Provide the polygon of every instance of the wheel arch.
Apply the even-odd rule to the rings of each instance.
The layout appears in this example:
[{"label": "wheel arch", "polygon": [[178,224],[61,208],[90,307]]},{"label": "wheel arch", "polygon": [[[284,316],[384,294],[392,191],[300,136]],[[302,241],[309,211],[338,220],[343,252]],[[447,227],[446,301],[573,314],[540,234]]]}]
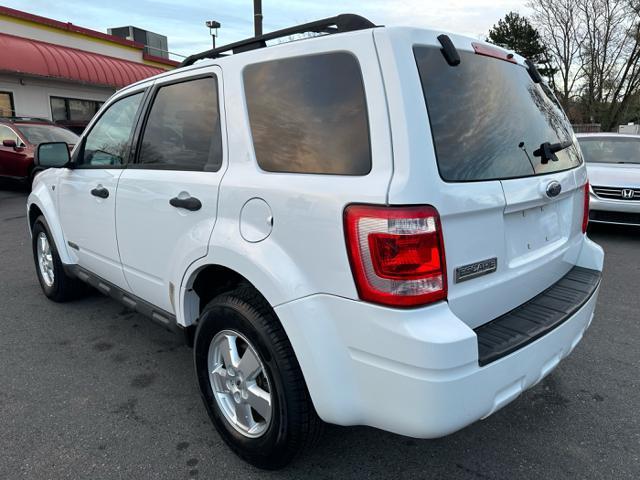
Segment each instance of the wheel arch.
[{"label": "wheel arch", "polygon": [[45,217],[41,209],[35,204],[31,204],[29,207],[28,212],[28,216],[29,228],[31,232],[33,231],[33,227],[36,221],[40,216],[41,216]]},{"label": "wheel arch", "polygon": [[271,304],[262,291],[244,274],[231,267],[218,263],[203,263],[191,269],[185,275],[179,294],[179,304],[176,310],[178,323],[185,327],[194,326],[197,322],[201,312],[212,299],[221,294],[243,286],[251,287]]},{"label": "wheel arch", "polygon": [[[179,289],[175,296],[176,300],[175,310],[178,324],[187,327],[196,322],[200,312],[200,299],[194,285],[198,287],[197,281],[198,277],[217,294],[223,292],[218,288],[227,285],[249,284],[273,307],[308,294],[311,287],[303,274],[292,259],[275,243],[264,249],[249,248],[244,242],[230,243],[210,245],[208,255],[189,265],[182,277]],[[208,281],[202,280],[203,276],[207,276]]]},{"label": "wheel arch", "polygon": [[27,212],[28,224],[30,233],[35,222],[39,216],[44,217],[47,227],[54,241],[61,260],[64,264],[71,264],[75,263],[69,255],[61,226],[54,202],[45,185],[41,183],[31,193],[28,198],[27,207]]}]

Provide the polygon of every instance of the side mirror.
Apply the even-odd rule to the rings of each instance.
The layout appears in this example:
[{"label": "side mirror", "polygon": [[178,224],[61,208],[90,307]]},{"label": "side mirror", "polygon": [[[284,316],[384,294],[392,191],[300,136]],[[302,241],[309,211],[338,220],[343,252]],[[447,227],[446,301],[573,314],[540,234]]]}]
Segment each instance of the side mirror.
[{"label": "side mirror", "polygon": [[66,167],[70,162],[70,155],[67,143],[63,142],[52,142],[48,143],[42,143],[38,145],[35,154],[34,163],[42,167],[47,168],[51,167],[55,168]]},{"label": "side mirror", "polygon": [[15,140],[10,139],[6,139],[2,141],[2,145],[5,147],[16,148],[17,146],[17,144]]}]

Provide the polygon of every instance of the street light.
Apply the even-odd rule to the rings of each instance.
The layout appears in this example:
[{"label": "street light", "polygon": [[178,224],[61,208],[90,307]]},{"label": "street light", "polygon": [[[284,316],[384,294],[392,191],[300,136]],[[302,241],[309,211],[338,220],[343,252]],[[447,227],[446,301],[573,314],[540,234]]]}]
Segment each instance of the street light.
[{"label": "street light", "polygon": [[220,27],[221,29],[221,24],[218,22],[214,20],[209,20],[205,22],[207,27],[209,28],[209,32],[212,38],[212,43],[214,50],[215,48],[215,43],[217,35],[217,31]]}]

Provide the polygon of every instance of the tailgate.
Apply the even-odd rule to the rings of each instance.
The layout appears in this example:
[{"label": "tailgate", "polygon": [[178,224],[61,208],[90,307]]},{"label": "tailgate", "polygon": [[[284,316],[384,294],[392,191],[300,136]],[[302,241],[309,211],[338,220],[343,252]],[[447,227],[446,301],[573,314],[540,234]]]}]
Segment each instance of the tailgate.
[{"label": "tailgate", "polygon": [[[576,263],[583,240],[582,228],[585,170],[581,168],[550,175],[492,182],[442,185],[450,193],[443,197],[443,204],[440,210],[445,245],[449,291],[448,300],[451,310],[468,325],[474,328],[503,315],[539,294],[566,274]],[[547,185],[558,181],[562,189],[560,194],[550,199],[546,194]]]},{"label": "tailgate", "polygon": [[[517,307],[539,294],[566,274],[576,263],[583,240],[582,228],[585,170],[579,169],[551,175],[500,181],[504,196],[502,204],[485,210],[463,213],[447,212],[442,218],[449,279],[449,305],[454,313],[473,328],[490,321]],[[557,197],[549,198],[546,194],[547,186],[556,182],[561,185],[562,191]]]},{"label": "tailgate", "polygon": [[[494,320],[540,294],[567,274],[576,264],[584,238],[582,228],[586,172],[577,142],[567,118],[548,87],[538,82],[521,60],[502,52],[480,47],[473,40],[454,37],[453,42],[460,57],[459,64],[449,64],[437,39],[414,31],[409,39],[425,103],[416,107],[427,111],[428,131],[416,132],[420,119],[407,109],[410,127],[412,155],[410,171],[424,177],[423,189],[395,171],[390,191],[390,203],[425,203],[433,205],[440,212],[446,256],[449,307],[458,317],[473,328]],[[408,92],[412,87],[408,79],[403,88]],[[424,141],[419,153],[418,135]]]}]

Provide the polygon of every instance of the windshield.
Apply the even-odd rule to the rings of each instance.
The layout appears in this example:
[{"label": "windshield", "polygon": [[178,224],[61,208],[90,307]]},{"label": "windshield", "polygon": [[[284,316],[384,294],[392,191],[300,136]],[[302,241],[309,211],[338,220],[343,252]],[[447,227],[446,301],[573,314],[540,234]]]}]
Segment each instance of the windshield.
[{"label": "windshield", "polygon": [[[449,66],[438,47],[416,46],[414,50],[430,121],[440,175],[446,181],[472,181],[516,178],[555,172],[579,166],[582,162],[580,151],[575,143],[572,129],[557,101],[546,85],[534,83],[525,68],[506,61],[481,56],[471,52],[459,51],[461,61],[458,66]],[[556,151],[551,160],[534,154],[546,142],[552,144],[565,143],[566,147]]]},{"label": "windshield", "polygon": [[636,138],[622,137],[618,138],[604,137],[585,137],[579,139],[580,145],[585,161],[591,163],[627,163],[640,164],[640,138]]},{"label": "windshield", "polygon": [[19,128],[26,138],[29,143],[34,144],[53,142],[65,142],[72,145],[76,144],[79,138],[76,134],[64,128],[52,125],[20,125]]}]

